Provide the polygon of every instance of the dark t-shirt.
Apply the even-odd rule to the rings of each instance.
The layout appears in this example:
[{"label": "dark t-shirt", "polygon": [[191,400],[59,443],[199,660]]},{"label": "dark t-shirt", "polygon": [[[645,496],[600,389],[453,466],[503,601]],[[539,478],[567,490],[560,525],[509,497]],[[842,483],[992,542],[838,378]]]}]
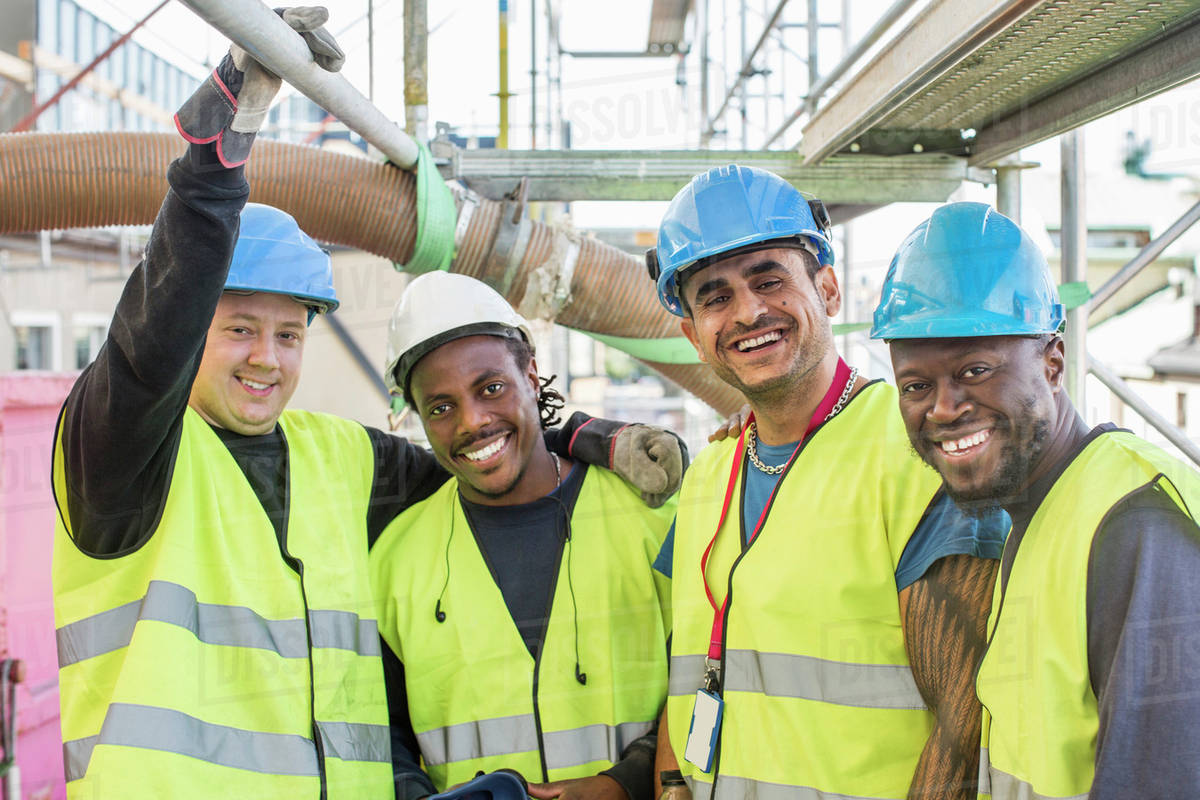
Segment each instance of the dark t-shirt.
[{"label": "dark t-shirt", "polygon": [[560,569],[560,563],[570,523],[570,516],[586,473],[586,465],[575,465],[555,491],[533,502],[509,506],[489,506],[471,502],[460,496],[461,503],[480,551],[504,599],[511,616],[532,656],[538,658]]}]

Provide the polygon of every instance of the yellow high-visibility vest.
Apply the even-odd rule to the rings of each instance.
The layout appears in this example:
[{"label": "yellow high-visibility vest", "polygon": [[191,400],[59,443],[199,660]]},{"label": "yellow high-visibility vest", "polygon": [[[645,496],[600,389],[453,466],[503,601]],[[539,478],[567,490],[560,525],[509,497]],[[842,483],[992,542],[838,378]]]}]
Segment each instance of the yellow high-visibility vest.
[{"label": "yellow high-visibility vest", "polygon": [[[892,387],[878,382],[861,390],[838,415],[814,431],[784,475],[762,529],[743,553],[741,541],[741,484],[747,464],[736,440],[727,440],[705,448],[690,467],[681,490],[673,560],[673,636],[668,710],[671,743],[695,798],[796,797],[905,798],[933,722],[912,676],[902,633],[895,570],[905,546],[940,484],[940,477],[912,455]],[[724,715],[713,769],[707,774],[683,759],[696,691],[702,685],[714,613],[705,592],[705,578],[718,606],[729,596],[724,635],[723,693]],[[739,470],[731,504],[702,578],[700,560],[718,525],[735,458]]]},{"label": "yellow high-visibility vest", "polygon": [[365,525],[374,467],[372,448],[363,426],[329,416],[287,410],[280,420],[289,454],[286,548],[301,570],[286,564],[274,528],[227,447],[199,414],[188,408],[165,506],[154,534],[137,550],[106,559],[83,554],[72,541],[60,436],[55,438],[54,489],[58,508],[53,572],[64,751],[69,798],[205,798],[217,795],[242,798],[318,798],[324,782],[328,798],[390,797],[393,792],[387,715],[379,643],[368,583]]},{"label": "yellow high-visibility vest", "polygon": [[1200,502],[1200,475],[1162,450],[1125,431],[1109,431],[1096,436],[1066,468],[1037,509],[1019,545],[1006,587],[997,579],[988,627],[989,643],[977,675],[977,693],[984,707],[979,797],[1000,800],[1023,798],[1086,798],[1093,783],[1099,722],[1097,700],[1091,686],[1087,644],[1087,569],[1093,538],[1103,519],[1119,501],[1134,491],[1157,484],[1187,513]]},{"label": "yellow high-visibility vest", "polygon": [[[627,744],[647,732],[662,707],[667,687],[666,640],[669,599],[667,580],[651,568],[674,514],[674,501],[652,510],[616,474],[592,466],[587,472],[571,517],[570,538],[564,543],[545,636],[535,663],[475,540],[453,481],[394,520],[371,550],[372,583],[379,595],[380,632],[404,664],[409,712],[424,767],[440,792],[477,774],[507,766],[534,782],[595,775],[614,764]],[[586,685],[576,677],[576,647]],[[444,623],[435,617],[439,599]]]}]

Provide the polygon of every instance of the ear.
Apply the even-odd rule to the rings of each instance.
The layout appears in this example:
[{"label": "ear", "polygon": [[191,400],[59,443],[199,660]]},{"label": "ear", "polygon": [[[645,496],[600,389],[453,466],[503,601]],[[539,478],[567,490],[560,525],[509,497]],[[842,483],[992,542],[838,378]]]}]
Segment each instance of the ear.
[{"label": "ear", "polygon": [[817,292],[823,299],[827,316],[831,318],[836,317],[840,311],[842,299],[838,282],[832,266],[824,265],[813,277],[814,286]]},{"label": "ear", "polygon": [[541,389],[541,385],[535,357],[531,357],[525,375],[526,379],[529,380],[535,396],[538,395]]},{"label": "ear", "polygon": [[706,360],[703,353],[698,343],[699,339],[692,319],[689,317],[683,319],[680,324],[682,332],[692,345],[696,351],[699,359],[703,364]]},{"label": "ear", "polygon": [[1065,344],[1062,336],[1056,335],[1045,344],[1043,350],[1044,370],[1047,381],[1050,385],[1054,394],[1062,390],[1065,378]]}]

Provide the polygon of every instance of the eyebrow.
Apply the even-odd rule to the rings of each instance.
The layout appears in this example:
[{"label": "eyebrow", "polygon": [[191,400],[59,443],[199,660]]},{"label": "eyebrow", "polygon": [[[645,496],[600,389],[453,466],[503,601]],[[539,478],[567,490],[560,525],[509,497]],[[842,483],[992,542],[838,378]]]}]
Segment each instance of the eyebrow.
[{"label": "eyebrow", "polygon": [[[760,274],[786,269],[783,265],[772,259],[764,259],[755,262],[744,268],[741,274],[743,278],[750,278]],[[722,277],[708,280],[701,284],[694,298],[694,302],[699,302],[705,295],[729,286],[729,281]]]},{"label": "eyebrow", "polygon": [[[473,389],[487,382],[496,377],[503,377],[503,372],[492,367],[481,372],[474,378],[470,384]],[[451,399],[451,394],[447,392],[440,392],[424,398],[423,405],[427,405],[436,402],[441,402],[445,400]]]},{"label": "eyebrow", "polygon": [[[257,324],[261,324],[264,320],[260,317],[246,312],[235,312],[228,315],[229,321],[243,321]],[[298,321],[288,321],[281,323],[280,327],[303,329],[307,327],[305,324]]]}]

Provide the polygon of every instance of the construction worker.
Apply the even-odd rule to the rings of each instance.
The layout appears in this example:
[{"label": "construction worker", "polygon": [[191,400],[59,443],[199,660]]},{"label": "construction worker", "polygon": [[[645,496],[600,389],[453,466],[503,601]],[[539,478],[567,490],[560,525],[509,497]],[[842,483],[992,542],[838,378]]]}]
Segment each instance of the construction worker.
[{"label": "construction worker", "polygon": [[837,355],[830,325],[841,304],[826,209],[771,172],[734,164],[700,173],[672,199],[647,262],[663,306],[676,315],[702,361],[747,397],[752,412],[741,436],[712,444],[696,457],[681,488],[673,547],[664,549],[658,565],[673,574],[673,632],[668,720],[671,746],[661,748],[660,770],[678,765],[694,797],[973,797],[979,712],[971,687],[970,666],[981,643],[985,606],[1003,529],[995,516],[970,521],[939,490],[940,479],[910,452],[890,385],[864,379]]},{"label": "construction worker", "polygon": [[[372,583],[378,596],[394,741],[422,759],[397,778],[397,798],[418,798],[470,780],[478,771],[513,769],[528,779],[532,797],[650,800],[655,744],[652,733],[667,691],[668,580],[651,569],[674,513],[674,501],[652,510],[613,473],[562,458],[546,449],[540,431],[552,423],[564,399],[538,373],[528,324],[489,286],[463,275],[432,273],[416,278],[403,293],[391,321],[387,381],[420,416],[435,457],[456,479],[398,516],[371,551]],[[674,458],[681,451],[670,445],[661,455]]]},{"label": "construction worker", "polygon": [[902,414],[913,447],[942,477],[956,503],[977,513],[1000,506],[1012,516],[988,623],[989,645],[978,669],[977,693],[984,706],[980,795],[1005,800],[1034,797],[1175,798],[1200,796],[1200,583],[1200,533],[1192,512],[1200,503],[1200,474],[1155,446],[1108,423],[1089,430],[1065,391],[1064,314],[1041,251],[1015,223],[982,203],[952,203],[938,209],[903,241],[888,270],[871,335],[889,341]]},{"label": "construction worker", "polygon": [[[391,797],[392,786],[383,673],[367,569],[366,546],[401,509],[433,492],[447,477],[431,454],[400,439],[347,420],[285,409],[298,381],[308,322],[337,307],[329,257],[282,210],[245,204],[249,191],[242,166],[280,80],[235,47],[176,116],[179,129],[192,145],[168,170],[168,191],[140,265],[131,273],[100,355],[80,376],[62,410],[55,443],[53,486],[58,509],[53,573],[67,791],[70,798],[142,798],[224,796],[244,798]],[[301,8],[280,11],[326,70],[341,67],[342,53],[323,27],[325,9]],[[604,425],[598,422],[579,435],[602,440]]]}]

